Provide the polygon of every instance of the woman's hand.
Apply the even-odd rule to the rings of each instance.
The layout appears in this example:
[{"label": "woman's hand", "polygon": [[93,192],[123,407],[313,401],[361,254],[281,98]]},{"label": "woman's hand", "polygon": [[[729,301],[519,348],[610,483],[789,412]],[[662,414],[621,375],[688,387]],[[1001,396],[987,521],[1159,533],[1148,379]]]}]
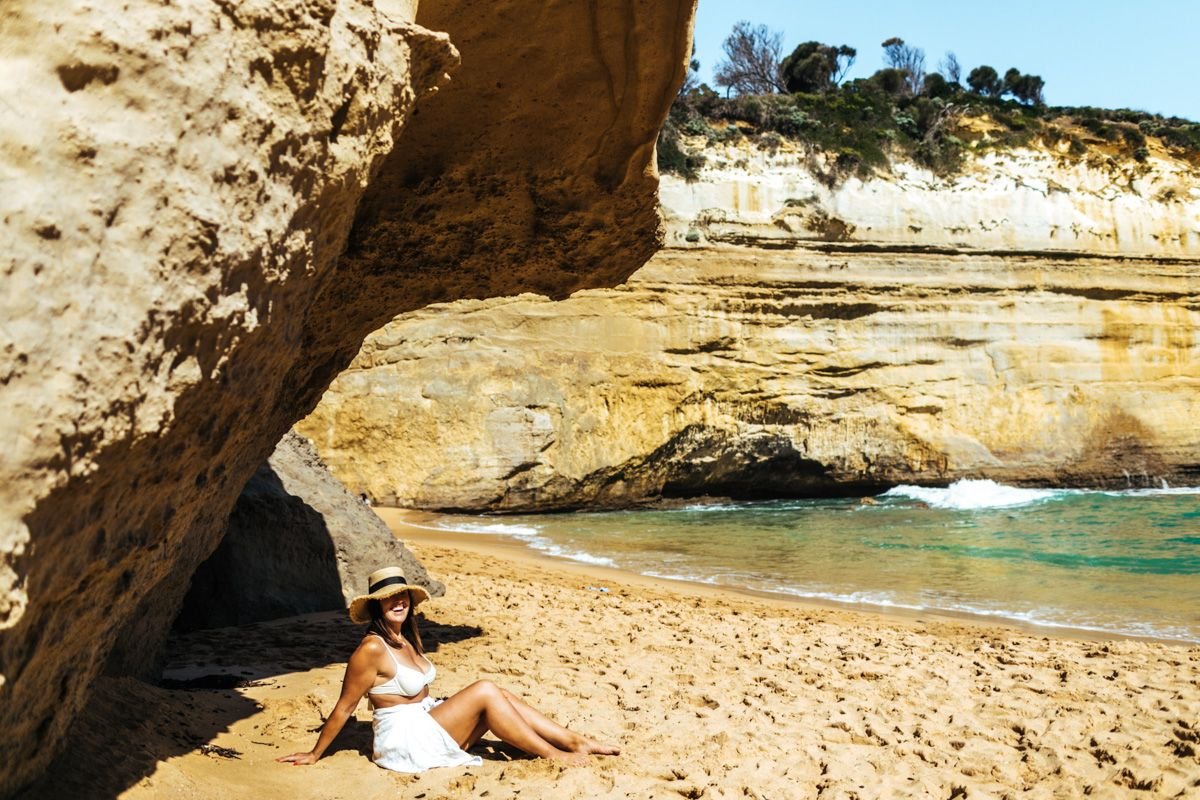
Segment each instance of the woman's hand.
[{"label": "woman's hand", "polygon": [[295,765],[310,765],[316,763],[318,756],[314,753],[310,751],[306,752],[297,753],[277,758],[276,762],[286,762]]},{"label": "woman's hand", "polygon": [[362,698],[372,686],[377,676],[377,663],[382,660],[385,646],[379,636],[364,637],[364,642],[358,647],[348,663],[339,698],[333,710],[322,726],[316,743],[311,751],[297,753],[277,758],[276,761],[296,765],[310,765],[317,762],[340,732]]}]

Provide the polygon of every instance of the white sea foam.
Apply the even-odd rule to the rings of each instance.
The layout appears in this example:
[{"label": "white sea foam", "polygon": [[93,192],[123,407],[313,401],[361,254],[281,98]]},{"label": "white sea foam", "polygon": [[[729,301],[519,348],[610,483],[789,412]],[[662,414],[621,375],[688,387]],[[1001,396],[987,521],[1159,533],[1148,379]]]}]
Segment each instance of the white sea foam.
[{"label": "white sea foam", "polygon": [[695,503],[667,509],[660,509],[665,512],[686,512],[690,513],[705,512],[741,512],[751,510],[764,510],[775,512],[805,509],[810,508],[822,501],[815,501],[811,499],[788,500],[782,499],[772,500],[750,500],[714,503]]},{"label": "white sea foam", "polygon": [[1029,489],[1003,485],[990,480],[963,480],[957,481],[945,488],[920,487],[908,485],[897,486],[884,493],[882,497],[905,497],[924,502],[935,508],[962,510],[1017,507],[1067,495],[1071,490]]},{"label": "white sea foam", "polygon": [[463,533],[500,535],[522,538],[536,537],[540,534],[540,530],[537,526],[514,524],[469,522],[451,519],[442,519],[434,526],[422,526],[405,523],[413,527],[419,527],[430,530]]},{"label": "white sea foam", "polygon": [[1188,642],[1196,642],[1195,634],[1182,627],[1166,625],[1162,626],[1132,620],[1128,620],[1107,624],[1071,618],[1070,612],[1054,609],[1041,609],[1019,610],[1003,608],[991,608],[970,604],[948,602],[926,606],[922,609],[936,613],[940,612],[959,613],[971,616],[1021,623],[1033,626],[1102,633],[1124,636],[1132,636]]},{"label": "white sea foam", "polygon": [[669,511],[692,512],[737,511],[744,510],[748,504],[744,503],[695,503],[685,505],[672,509],[663,509]]},{"label": "white sea foam", "polygon": [[484,523],[451,518],[441,518],[435,526],[408,525],[429,530],[462,533],[508,536],[522,541],[530,548],[554,557],[593,565],[617,568],[617,563],[608,557],[594,555],[585,551],[567,548],[556,544],[542,535],[539,526],[505,523]]},{"label": "white sea foam", "polygon": [[1200,487],[1170,487],[1165,485],[1160,488],[1152,488],[1117,490],[1104,490],[1099,493],[1110,496],[1121,497],[1159,496],[1170,495],[1200,495]]},{"label": "white sea foam", "polygon": [[551,556],[588,564],[615,568],[619,565],[610,558],[593,555],[585,551],[565,548],[540,537],[528,540],[530,547]]},{"label": "white sea foam", "polygon": [[723,580],[721,576],[662,572],[646,569],[642,574],[653,577],[686,582],[746,589],[784,595],[801,599],[845,605],[873,607],[883,610],[895,610],[966,616],[1041,627],[1100,633],[1112,635],[1141,637],[1193,643],[1197,641],[1195,634],[1186,628],[1168,625],[1162,626],[1130,620],[1108,625],[1088,621],[1072,619],[1060,610],[1044,609],[1021,610],[957,602],[944,598],[936,598],[924,603],[904,602],[888,592],[855,591],[845,592],[815,590],[785,585]]},{"label": "white sea foam", "polygon": [[715,577],[709,576],[707,577],[689,574],[680,574],[659,572],[654,570],[643,570],[641,574],[650,577],[692,583],[715,585],[719,584]]}]

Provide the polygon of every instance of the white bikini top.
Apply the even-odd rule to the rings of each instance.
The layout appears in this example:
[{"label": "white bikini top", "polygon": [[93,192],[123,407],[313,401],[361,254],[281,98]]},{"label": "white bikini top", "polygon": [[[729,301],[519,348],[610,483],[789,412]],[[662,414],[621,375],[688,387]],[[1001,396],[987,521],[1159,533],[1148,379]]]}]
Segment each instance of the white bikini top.
[{"label": "white bikini top", "polygon": [[401,695],[410,697],[418,694],[436,678],[436,670],[431,662],[428,671],[423,673],[416,669],[401,664],[392,649],[385,641],[385,646],[396,667],[396,672],[392,679],[370,689],[368,694],[378,694]]}]

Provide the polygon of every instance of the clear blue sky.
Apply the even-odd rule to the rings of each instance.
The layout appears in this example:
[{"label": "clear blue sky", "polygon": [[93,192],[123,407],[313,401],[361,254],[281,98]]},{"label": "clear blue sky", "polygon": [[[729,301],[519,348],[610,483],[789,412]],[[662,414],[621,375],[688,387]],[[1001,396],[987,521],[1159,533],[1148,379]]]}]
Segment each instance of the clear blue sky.
[{"label": "clear blue sky", "polygon": [[1050,105],[1088,105],[1112,108],[1133,108],[1200,122],[1200,0],[999,0],[992,2],[925,0],[843,0],[839,2],[800,0],[699,0],[695,32],[696,56],[701,62],[700,78],[712,85],[712,68],[725,57],[720,46],[736,22],[744,19],[782,32],[785,57],[799,43],[810,40],[855,47],[859,56],[848,78],[867,77],[882,66],[881,42],[894,35],[925,51],[928,71],[933,71],[947,50],[954,51],[965,73],[984,63],[1003,73],[1011,66],[1045,79],[1045,100]]}]

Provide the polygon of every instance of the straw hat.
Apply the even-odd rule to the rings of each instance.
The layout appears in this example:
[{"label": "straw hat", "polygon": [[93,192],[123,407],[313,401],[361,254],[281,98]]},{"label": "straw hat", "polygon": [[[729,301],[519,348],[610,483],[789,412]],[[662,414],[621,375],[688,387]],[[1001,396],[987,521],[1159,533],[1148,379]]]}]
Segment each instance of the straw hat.
[{"label": "straw hat", "polygon": [[402,568],[393,566],[379,569],[368,576],[368,593],[354,598],[349,606],[349,615],[353,622],[362,624],[371,622],[368,604],[371,600],[380,600],[405,591],[409,592],[413,609],[424,600],[429,599],[429,593],[424,587],[408,583]]}]

